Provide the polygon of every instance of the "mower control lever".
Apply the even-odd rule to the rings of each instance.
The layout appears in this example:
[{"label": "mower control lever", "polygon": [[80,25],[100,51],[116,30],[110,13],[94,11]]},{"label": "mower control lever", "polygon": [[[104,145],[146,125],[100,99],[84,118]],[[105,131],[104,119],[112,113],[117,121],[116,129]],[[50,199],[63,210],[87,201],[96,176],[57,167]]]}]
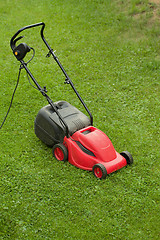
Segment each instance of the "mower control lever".
[{"label": "mower control lever", "polygon": [[16,42],[23,38],[25,36],[21,36],[17,38],[13,41],[12,47],[14,47],[12,49],[14,50],[16,46]]}]

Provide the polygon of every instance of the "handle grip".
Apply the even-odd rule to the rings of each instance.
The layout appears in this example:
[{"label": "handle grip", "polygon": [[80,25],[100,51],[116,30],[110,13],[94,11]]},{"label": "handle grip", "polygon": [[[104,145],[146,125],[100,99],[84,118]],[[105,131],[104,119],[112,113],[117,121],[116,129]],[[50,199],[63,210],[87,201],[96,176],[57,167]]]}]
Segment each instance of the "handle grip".
[{"label": "handle grip", "polygon": [[42,25],[41,32],[41,36],[43,40],[43,32],[45,27],[45,23],[41,22],[39,23],[38,23],[26,26],[18,30],[11,39],[10,42],[11,49],[14,50],[16,46],[15,43],[22,38],[22,36],[16,39],[16,38],[19,34],[21,32],[27,29],[28,29],[40,26]]}]

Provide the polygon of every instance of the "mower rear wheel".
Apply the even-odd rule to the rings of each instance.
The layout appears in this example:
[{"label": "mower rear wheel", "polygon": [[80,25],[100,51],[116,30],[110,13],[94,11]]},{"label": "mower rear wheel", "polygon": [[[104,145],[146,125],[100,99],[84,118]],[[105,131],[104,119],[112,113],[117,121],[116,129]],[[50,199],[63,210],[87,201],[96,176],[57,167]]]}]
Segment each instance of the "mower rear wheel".
[{"label": "mower rear wheel", "polygon": [[119,154],[121,155],[126,159],[127,163],[128,165],[129,163],[129,165],[133,163],[133,158],[131,154],[127,151],[124,151]]},{"label": "mower rear wheel", "polygon": [[67,149],[63,144],[59,143],[60,144],[55,144],[52,149],[53,156],[59,161],[66,161],[68,158],[68,151]]},{"label": "mower rear wheel", "polygon": [[100,179],[105,179],[107,175],[107,171],[104,165],[102,164],[95,164],[93,167],[92,171],[95,177],[99,178]]}]

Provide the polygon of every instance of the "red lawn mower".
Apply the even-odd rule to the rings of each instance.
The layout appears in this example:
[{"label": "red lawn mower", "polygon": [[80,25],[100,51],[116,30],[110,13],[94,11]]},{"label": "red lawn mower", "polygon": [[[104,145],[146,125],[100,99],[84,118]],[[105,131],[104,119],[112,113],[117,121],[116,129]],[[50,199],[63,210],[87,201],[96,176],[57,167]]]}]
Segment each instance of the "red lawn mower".
[{"label": "red lawn mower", "polygon": [[[85,170],[92,171],[95,176],[100,179],[105,179],[107,175],[122,168],[128,164],[134,163],[131,155],[128,151],[124,151],[119,154],[114,148],[110,140],[107,135],[97,128],[93,127],[93,118],[85,103],[77,91],[68,75],[61,64],[54,52],[44,37],[44,32],[45,24],[42,22],[32,25],[26,26],[17,31],[11,39],[10,45],[14,55],[21,64],[20,66],[20,70],[24,68],[29,76],[35,84],[35,88],[39,90],[44,97],[45,97],[49,104],[43,107],[38,113],[35,120],[35,133],[38,138],[48,146],[52,147],[53,156],[59,161],[69,161],[72,165]],[[34,49],[30,47],[25,43],[21,43],[16,47],[16,42],[20,40],[24,36],[17,37],[22,31],[33,28],[41,26],[40,34],[42,39],[49,51],[46,57],[52,56],[62,71],[65,77],[65,83],[70,85],[74,91],[87,112],[88,116],[86,115],[66,101],[61,101],[53,102],[47,94],[46,87],[42,88],[38,83],[26,65],[33,59],[35,53]],[[33,56],[27,63],[23,60],[27,53],[33,50]]]}]

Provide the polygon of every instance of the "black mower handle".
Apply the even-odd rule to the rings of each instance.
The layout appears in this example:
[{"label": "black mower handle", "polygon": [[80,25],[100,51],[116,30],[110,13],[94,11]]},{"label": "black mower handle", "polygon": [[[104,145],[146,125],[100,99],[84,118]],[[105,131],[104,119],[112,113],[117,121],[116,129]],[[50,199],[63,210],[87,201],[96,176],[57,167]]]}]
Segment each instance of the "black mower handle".
[{"label": "black mower handle", "polygon": [[[91,125],[93,125],[93,119],[92,115],[81,97],[74,86],[73,83],[66,72],[62,65],[54,53],[53,49],[50,46],[44,37],[44,36],[43,32],[45,27],[45,23],[43,22],[39,22],[41,23],[38,23],[26,26],[18,30],[11,39],[10,41],[10,45],[13,52],[16,57],[21,63],[37,87],[46,98],[50,105],[51,105],[66,128],[66,134],[68,137],[68,127],[64,120],[56,109],[50,98],[47,95],[45,91],[38,83],[29,70],[26,63],[23,60],[24,57],[27,52],[31,50],[30,49],[25,43],[21,44],[16,47],[16,42],[22,38],[24,37],[22,36],[16,38],[19,34],[21,32],[27,29],[33,28],[35,27],[42,26],[40,34],[42,39],[49,51],[50,52],[46,55],[48,56],[52,55],[54,59],[57,63],[61,69],[66,78],[64,82],[70,84],[72,88],[81,102],[84,107],[88,113],[90,117]],[[20,51],[21,49],[21,55],[18,55],[18,51]],[[18,48],[19,48],[16,53],[15,50]]]},{"label": "black mower handle", "polygon": [[26,26],[18,30],[11,39],[10,42],[11,49],[14,50],[16,46],[16,42],[25,36],[21,36],[17,38],[16,38],[19,34],[21,32],[27,29],[28,29],[40,26],[42,25],[41,32],[41,36],[43,40],[44,38],[43,32],[45,27],[45,23],[41,22],[39,23],[38,23]]}]

